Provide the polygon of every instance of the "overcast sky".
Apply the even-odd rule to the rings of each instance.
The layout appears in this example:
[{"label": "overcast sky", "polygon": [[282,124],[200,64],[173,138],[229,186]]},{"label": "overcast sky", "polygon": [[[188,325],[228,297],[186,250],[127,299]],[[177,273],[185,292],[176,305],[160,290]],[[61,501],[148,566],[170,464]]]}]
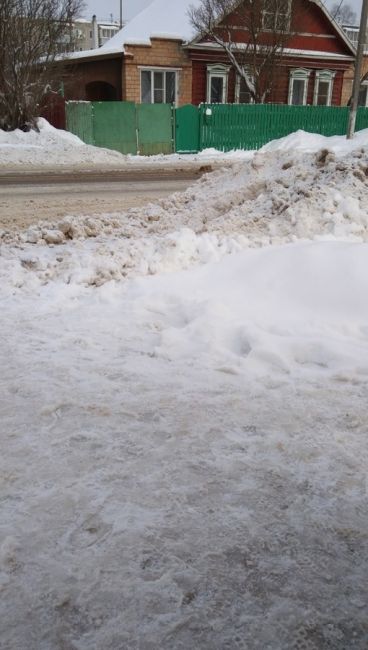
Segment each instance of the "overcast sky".
[{"label": "overcast sky", "polygon": [[[120,15],[120,0],[86,0],[86,4],[85,17],[91,17],[94,13],[99,18],[105,19],[110,18],[110,14],[113,14],[115,20],[118,20]],[[123,15],[125,19],[129,19],[148,5],[151,0],[123,0]]]},{"label": "overcast sky", "polygon": [[[86,4],[85,17],[90,17],[94,14],[96,14],[98,18],[109,19],[111,14],[113,14],[114,19],[118,21],[120,14],[120,0],[86,0]],[[125,19],[129,19],[148,5],[153,0],[123,0],[123,15]],[[361,0],[343,0],[345,4],[350,5],[356,12],[359,20],[360,14]],[[329,8],[338,0],[326,0],[326,4]],[[168,0],[168,10],[170,10],[170,0]]]}]

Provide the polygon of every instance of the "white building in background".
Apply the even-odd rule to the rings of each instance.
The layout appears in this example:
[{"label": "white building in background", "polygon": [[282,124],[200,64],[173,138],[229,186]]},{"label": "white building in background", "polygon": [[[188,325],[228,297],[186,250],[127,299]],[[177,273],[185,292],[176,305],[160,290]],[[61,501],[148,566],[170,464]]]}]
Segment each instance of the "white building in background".
[{"label": "white building in background", "polygon": [[75,52],[97,49],[102,46],[116,34],[120,29],[120,25],[118,21],[110,20],[100,20],[94,15],[91,20],[81,18],[74,21],[70,27],[66,29],[65,35],[58,45],[60,53]]},{"label": "white building in background", "polygon": [[[344,31],[352,43],[353,43],[354,47],[357,47],[358,43],[359,31],[359,26],[351,25],[342,25],[342,27]],[[368,29],[366,33],[365,46],[365,51],[367,51],[368,49]]]}]

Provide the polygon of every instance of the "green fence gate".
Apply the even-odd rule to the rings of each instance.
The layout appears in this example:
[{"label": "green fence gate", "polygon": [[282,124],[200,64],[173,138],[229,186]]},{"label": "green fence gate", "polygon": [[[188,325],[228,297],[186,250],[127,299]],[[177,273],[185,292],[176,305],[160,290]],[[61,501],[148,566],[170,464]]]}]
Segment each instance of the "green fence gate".
[{"label": "green fence gate", "polygon": [[143,104],[137,105],[132,102],[125,102],[114,101],[110,102],[68,102],[66,106],[66,119],[67,129],[82,139],[86,143],[115,150],[125,154],[134,154],[151,155],[161,153],[168,154],[174,152],[173,121],[173,109],[171,105],[163,104]]},{"label": "green fence gate", "polygon": [[110,102],[92,102],[92,109],[93,128],[94,138],[94,144],[97,146],[115,150],[125,154],[137,154],[137,148],[136,131],[135,102],[124,102],[112,101]]},{"label": "green fence gate", "polygon": [[175,110],[175,150],[179,153],[194,153],[198,152],[200,148],[199,137],[199,108],[192,105],[186,105]]},{"label": "green fence gate", "polygon": [[138,104],[136,107],[136,119],[137,137],[138,153],[141,155],[166,154],[173,153],[174,149],[173,130],[173,107],[168,104]]}]

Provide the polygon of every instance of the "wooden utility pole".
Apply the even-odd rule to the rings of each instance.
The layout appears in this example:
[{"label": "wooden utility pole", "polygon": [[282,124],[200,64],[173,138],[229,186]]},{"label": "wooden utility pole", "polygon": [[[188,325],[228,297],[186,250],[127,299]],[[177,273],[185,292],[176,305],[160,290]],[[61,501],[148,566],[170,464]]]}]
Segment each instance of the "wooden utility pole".
[{"label": "wooden utility pole", "polygon": [[355,130],[356,117],[358,105],[360,87],[361,73],[367,27],[368,5],[368,0],[363,0],[358,41],[354,75],[352,97],[350,107],[348,126],[347,134],[347,138],[350,139],[353,137]]}]

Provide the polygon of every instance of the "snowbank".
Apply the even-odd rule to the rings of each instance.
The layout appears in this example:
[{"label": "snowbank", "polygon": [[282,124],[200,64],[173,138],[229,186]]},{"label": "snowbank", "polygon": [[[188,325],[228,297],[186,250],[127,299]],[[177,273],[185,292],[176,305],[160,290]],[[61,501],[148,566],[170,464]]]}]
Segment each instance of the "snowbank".
[{"label": "snowbank", "polygon": [[[258,152],[249,160],[203,176],[198,182],[183,193],[179,193],[143,208],[132,209],[125,214],[83,217],[70,216],[54,224],[39,223],[24,233],[0,233],[0,241],[22,245],[34,244],[41,248],[32,248],[32,256],[44,256],[43,245],[68,245],[67,252],[72,259],[80,257],[80,241],[90,239],[85,255],[106,256],[110,265],[113,257],[116,279],[136,272],[144,267],[149,272],[165,271],[166,265],[159,260],[175,258],[183,268],[196,262],[212,261],[231,251],[245,248],[286,243],[301,239],[341,238],[364,242],[368,240],[368,161],[366,152],[360,148],[340,158],[328,149],[311,154],[292,151]],[[174,249],[181,250],[180,256],[173,255]],[[174,240],[171,233],[179,231]]]},{"label": "snowbank", "polygon": [[194,359],[205,366],[236,374],[240,373],[270,379],[280,377],[284,379],[303,376],[306,380],[325,377],[341,381],[354,381],[368,383],[368,302],[364,299],[368,291],[368,245],[337,242],[308,242],[244,251],[223,258],[218,263],[207,264],[197,269],[165,276],[157,275],[149,281],[143,279],[129,291],[126,298],[143,317],[148,327],[154,327],[158,316],[159,326],[152,353],[174,362],[180,359],[187,363]]},{"label": "snowbank", "polygon": [[[173,329],[169,326],[160,346],[164,354],[199,354],[200,340],[206,344],[208,359],[216,358],[218,350],[228,348],[249,367],[261,359],[286,374],[293,368],[344,370],[348,359],[356,377],[366,372],[365,352],[368,315],[363,298],[367,290],[368,194],[368,159],[364,150],[359,149],[339,159],[330,149],[309,154],[286,150],[255,154],[249,162],[207,175],[186,191],[144,208],[130,210],[127,214],[80,218],[68,217],[52,226],[40,223],[24,233],[1,235],[4,243],[0,268],[2,290],[10,296],[14,290],[28,293],[50,283],[58,292],[62,286],[99,287],[114,280],[156,275],[159,287],[172,283],[169,293],[174,296],[186,324]],[[188,269],[192,272],[167,281],[163,274],[179,273]],[[172,311],[166,297],[160,311]],[[189,303],[178,297],[190,296]],[[222,362],[227,363],[228,349]],[[149,284],[147,292],[157,285]]]},{"label": "snowbank", "polygon": [[19,169],[24,171],[36,168],[59,168],[66,169],[73,168],[90,169],[97,166],[117,169],[130,167],[134,165],[138,167],[155,166],[160,167],[173,166],[188,167],[214,163],[218,165],[230,163],[237,160],[248,160],[251,156],[252,152],[236,151],[225,153],[211,149],[192,155],[182,155],[176,154],[170,155],[140,156],[124,155],[116,151],[87,145],[76,136],[68,132],[54,128],[45,119],[40,118],[38,122],[39,132],[33,131],[26,133],[19,130],[11,132],[0,131],[0,170]]},{"label": "snowbank", "polygon": [[264,152],[287,151],[296,151],[310,153],[316,152],[320,149],[326,148],[338,155],[345,155],[359,148],[368,146],[368,128],[355,133],[354,137],[349,140],[344,136],[326,136],[299,130],[283,138],[277,139],[270,142],[263,146],[259,151]]},{"label": "snowbank", "polygon": [[65,167],[84,166],[88,167],[99,164],[108,165],[120,165],[124,160],[124,156],[117,152],[87,145],[76,136],[66,131],[56,129],[41,117],[38,122],[39,132],[31,131],[26,133],[19,130],[11,132],[0,131],[0,169],[18,168],[27,169],[37,167]]}]

